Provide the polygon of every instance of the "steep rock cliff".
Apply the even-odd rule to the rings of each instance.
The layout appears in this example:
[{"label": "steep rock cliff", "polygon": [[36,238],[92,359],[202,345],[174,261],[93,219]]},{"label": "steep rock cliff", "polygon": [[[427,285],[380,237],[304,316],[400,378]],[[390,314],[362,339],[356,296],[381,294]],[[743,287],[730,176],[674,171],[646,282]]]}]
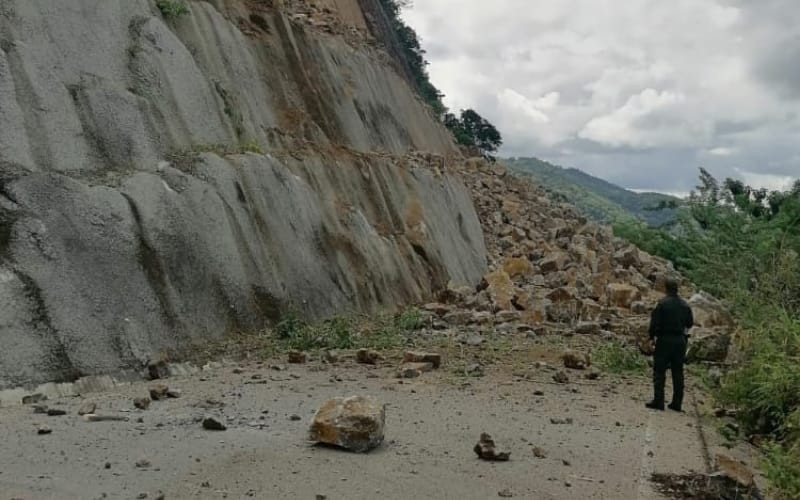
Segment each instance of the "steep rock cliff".
[{"label": "steep rock cliff", "polygon": [[368,29],[364,7],[380,9],[372,0],[328,0],[311,7],[301,2],[258,0],[189,1],[189,13],[167,20],[151,0],[1,0],[0,11],[0,388],[134,368],[158,351],[178,350],[234,330],[259,328],[290,307],[312,318],[347,311],[366,311],[423,299],[449,282],[476,284],[486,269],[483,233],[467,190],[446,163],[432,158],[458,157],[449,136],[410,89]]}]

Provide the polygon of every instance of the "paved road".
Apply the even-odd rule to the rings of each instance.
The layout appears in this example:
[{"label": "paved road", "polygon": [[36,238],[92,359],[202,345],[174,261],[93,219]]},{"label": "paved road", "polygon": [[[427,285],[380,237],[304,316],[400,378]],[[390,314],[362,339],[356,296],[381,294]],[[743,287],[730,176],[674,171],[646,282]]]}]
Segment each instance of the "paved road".
[{"label": "paved road", "polygon": [[[529,380],[493,372],[464,386],[445,370],[399,384],[391,366],[372,368],[346,363],[337,367],[291,366],[280,372],[256,363],[235,374],[231,366],[168,380],[170,387],[182,390],[182,398],[154,402],[148,411],[132,410],[131,397],[147,394],[147,383],[138,383],[87,397],[97,402],[101,413],[127,412],[129,422],[86,422],[76,415],[82,398],[67,398],[47,403],[69,411],[67,416],[34,415],[30,407],[0,408],[0,498],[49,499],[135,498],[144,493],[154,499],[161,490],[167,499],[227,498],[312,499],[319,494],[331,499],[489,499],[506,489],[516,498],[545,499],[656,499],[648,480],[651,472],[706,471],[694,417],[672,413],[650,413],[642,407],[650,389],[645,379],[629,381],[604,377],[595,382],[579,380],[579,372],[571,372],[577,383],[556,384],[549,381],[552,372],[542,369]],[[388,404],[386,445],[370,454],[358,455],[309,445],[305,440],[308,424],[317,406],[330,396],[373,394]],[[511,450],[511,461],[502,464],[479,461],[471,450],[481,432],[489,432],[503,449]],[[216,415],[228,420],[228,430],[221,432],[204,431],[197,420],[205,415]],[[223,402],[223,408],[203,408],[207,398]],[[36,425],[49,425],[53,434],[37,436]],[[535,458],[532,447],[544,449],[547,458]],[[553,424],[550,419],[573,419],[571,424]],[[137,468],[136,462],[145,459],[151,465]]]}]

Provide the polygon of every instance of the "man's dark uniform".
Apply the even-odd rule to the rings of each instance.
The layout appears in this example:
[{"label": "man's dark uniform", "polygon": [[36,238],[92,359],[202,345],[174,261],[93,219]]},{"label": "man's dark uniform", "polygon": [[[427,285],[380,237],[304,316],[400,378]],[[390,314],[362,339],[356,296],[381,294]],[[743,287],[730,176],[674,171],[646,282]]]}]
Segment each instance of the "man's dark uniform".
[{"label": "man's dark uniform", "polygon": [[652,313],[649,331],[650,338],[656,341],[654,357],[654,400],[646,406],[656,409],[664,409],[664,397],[666,370],[671,369],[673,385],[673,397],[669,408],[677,411],[681,411],[684,393],[684,367],[687,345],[688,331],[694,324],[692,311],[688,304],[677,294],[677,283],[668,283],[667,290],[667,296],[661,300]]}]

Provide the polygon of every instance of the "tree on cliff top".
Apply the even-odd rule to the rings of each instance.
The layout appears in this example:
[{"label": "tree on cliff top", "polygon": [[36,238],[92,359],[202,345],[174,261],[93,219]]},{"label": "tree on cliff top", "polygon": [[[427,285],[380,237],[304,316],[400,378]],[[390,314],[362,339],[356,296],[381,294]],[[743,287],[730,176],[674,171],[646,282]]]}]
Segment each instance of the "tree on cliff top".
[{"label": "tree on cliff top", "polygon": [[450,112],[444,115],[444,123],[452,132],[458,144],[468,147],[474,147],[480,150],[481,154],[488,158],[492,158],[492,153],[495,153],[502,144],[502,139],[501,135],[495,127],[487,120],[472,109],[461,110],[460,118]]},{"label": "tree on cliff top", "polygon": [[432,84],[427,68],[428,62],[425,58],[426,52],[422,47],[417,33],[400,18],[401,9],[411,6],[411,0],[378,0],[389,19],[402,52],[402,58],[412,75],[412,83],[418,93],[451,132],[457,143],[464,146],[477,148],[483,155],[490,159],[502,143],[501,135],[491,123],[472,109],[462,110],[460,116],[450,113],[443,102],[444,95]]}]

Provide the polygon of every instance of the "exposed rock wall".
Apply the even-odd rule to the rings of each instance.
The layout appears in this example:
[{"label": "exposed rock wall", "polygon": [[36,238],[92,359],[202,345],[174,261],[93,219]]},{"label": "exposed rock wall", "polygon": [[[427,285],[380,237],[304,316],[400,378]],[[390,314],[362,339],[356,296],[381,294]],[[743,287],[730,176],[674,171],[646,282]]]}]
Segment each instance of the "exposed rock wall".
[{"label": "exposed rock wall", "polygon": [[[190,1],[190,13],[168,21],[149,0],[1,0],[0,13],[0,388],[137,367],[156,352],[175,350],[239,329],[259,328],[290,307],[312,318],[345,311],[365,311],[423,299],[450,282],[474,285],[485,272],[486,258],[482,231],[467,188],[444,166],[419,150],[446,156],[456,153],[449,136],[376,49],[352,45],[352,38],[294,13],[284,3],[261,0]],[[341,22],[353,31],[362,28],[355,0],[328,0],[327,13],[341,8]]]}]

